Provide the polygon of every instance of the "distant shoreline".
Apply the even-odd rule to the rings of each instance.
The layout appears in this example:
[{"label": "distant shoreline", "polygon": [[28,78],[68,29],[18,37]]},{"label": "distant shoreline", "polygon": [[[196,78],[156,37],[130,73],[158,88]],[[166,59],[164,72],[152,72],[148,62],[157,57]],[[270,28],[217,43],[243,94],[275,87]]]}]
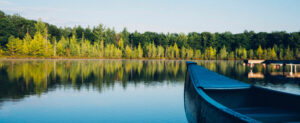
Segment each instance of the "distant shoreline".
[{"label": "distant shoreline", "polygon": [[[5,60],[3,59],[12,60],[160,60],[165,61],[163,60],[170,61],[185,61],[192,60],[190,61],[197,60],[214,61],[234,61],[251,60],[249,59],[179,59],[173,58],[175,59],[165,58],[131,58],[133,59],[127,58],[104,58],[86,57],[30,57],[12,56],[0,56],[0,60]],[[258,60],[256,59],[250,59],[253,60]],[[266,60],[268,60],[267,58]]]},{"label": "distant shoreline", "polygon": [[239,61],[243,59],[238,60],[240,59],[230,59],[226,60],[222,59],[179,59],[173,58],[175,59],[165,58],[131,58],[133,59],[127,58],[103,58],[87,57],[27,57],[13,56],[15,57],[9,56],[0,56],[0,59],[9,59],[11,60],[16,59],[17,61],[17,59],[36,60],[34,59],[39,60],[176,60],[180,61],[180,60],[184,61],[191,60],[206,60],[217,61],[215,60],[220,61]]}]

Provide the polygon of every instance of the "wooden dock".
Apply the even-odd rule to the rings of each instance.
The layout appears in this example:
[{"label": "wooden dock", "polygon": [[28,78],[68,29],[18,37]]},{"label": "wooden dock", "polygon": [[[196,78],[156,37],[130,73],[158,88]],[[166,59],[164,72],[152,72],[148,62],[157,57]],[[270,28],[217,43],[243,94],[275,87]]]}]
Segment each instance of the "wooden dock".
[{"label": "wooden dock", "polygon": [[300,64],[300,60],[244,60],[244,63],[247,64],[272,64],[279,65],[294,64]]}]

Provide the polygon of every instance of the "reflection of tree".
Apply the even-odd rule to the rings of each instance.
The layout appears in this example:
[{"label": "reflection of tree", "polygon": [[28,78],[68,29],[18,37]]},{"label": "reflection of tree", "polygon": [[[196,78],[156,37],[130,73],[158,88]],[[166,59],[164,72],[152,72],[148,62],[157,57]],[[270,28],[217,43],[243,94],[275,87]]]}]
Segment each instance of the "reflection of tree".
[{"label": "reflection of tree", "polygon": [[[41,62],[34,61],[30,63],[25,62],[20,64],[17,60],[17,62],[10,62],[8,65],[7,72],[8,80],[11,82],[15,82],[22,83],[22,81],[24,81],[26,86],[26,88],[28,88],[30,84],[33,84],[35,92],[36,92],[39,94],[44,91],[47,87],[48,78],[46,78],[50,75],[53,65],[49,65],[48,62],[43,61],[39,61]],[[33,83],[30,83],[31,80]]]},{"label": "reflection of tree", "polygon": [[75,89],[79,90],[83,87],[87,88],[91,87],[95,88],[101,92],[106,88],[112,88],[117,81],[125,88],[127,87],[127,83],[131,83],[136,84],[141,82],[150,83],[154,81],[159,82],[167,81],[184,82],[185,64],[186,63],[177,61],[162,61],[156,60],[145,61],[139,60],[97,60],[2,60],[0,63],[0,98],[21,98],[29,94],[40,94],[47,91],[50,88],[56,88],[58,85],[64,87],[70,86]]}]

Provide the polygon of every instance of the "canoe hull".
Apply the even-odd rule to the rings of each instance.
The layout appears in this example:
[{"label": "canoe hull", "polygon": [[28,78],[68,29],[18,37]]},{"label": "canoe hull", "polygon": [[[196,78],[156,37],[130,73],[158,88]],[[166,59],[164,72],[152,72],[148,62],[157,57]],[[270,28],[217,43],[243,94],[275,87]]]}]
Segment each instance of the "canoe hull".
[{"label": "canoe hull", "polygon": [[[187,64],[187,71],[185,80],[184,95],[184,103],[187,120],[191,123],[195,123],[202,122],[208,123],[221,122],[253,122],[300,122],[300,106],[298,106],[300,103],[300,95],[298,95],[282,92],[277,91],[255,86],[253,85],[249,86],[245,86],[239,82],[234,82],[237,80],[228,80],[230,79],[223,76],[207,70],[195,64]],[[236,86],[230,87],[231,84]],[[219,84],[221,80],[223,83]],[[213,88],[214,85],[217,88]]]},{"label": "canoe hull", "polygon": [[229,123],[238,122],[236,123],[244,122],[248,122],[249,120],[250,119],[240,117],[238,116],[234,116],[225,112],[215,105],[213,105],[207,97],[208,97],[202,89],[195,88],[195,87],[190,78],[189,77],[189,72],[187,72],[185,83],[184,92],[184,101],[186,116],[189,122],[192,123],[201,123],[199,122],[206,123],[214,123],[218,122]]}]

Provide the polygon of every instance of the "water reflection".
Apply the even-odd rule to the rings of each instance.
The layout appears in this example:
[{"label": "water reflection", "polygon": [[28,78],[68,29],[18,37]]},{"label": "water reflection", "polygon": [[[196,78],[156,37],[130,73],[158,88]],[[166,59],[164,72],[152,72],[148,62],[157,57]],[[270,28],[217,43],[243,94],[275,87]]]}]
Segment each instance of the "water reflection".
[{"label": "water reflection", "polygon": [[296,94],[300,94],[300,76],[299,70],[300,66],[298,65],[289,65],[291,64],[284,65],[268,64],[270,65],[260,64],[247,65],[240,61],[197,61],[199,65],[203,66],[211,70],[229,77],[235,79],[252,84],[253,84],[267,88]]},{"label": "water reflection", "polygon": [[66,60],[0,60],[0,99],[20,99],[27,95],[34,94],[39,95],[52,89],[59,87],[65,88],[70,87],[76,90],[92,88],[101,92],[105,89],[109,88],[113,88],[115,83],[120,83],[125,90],[128,83],[136,84],[141,83],[151,86],[151,85],[166,82],[184,82],[185,63],[180,61],[162,61],[150,60],[148,61],[138,60]]},{"label": "water reflection", "polygon": [[[299,64],[288,64],[284,65],[280,64],[272,64],[268,65],[262,64],[259,64],[255,65],[249,65],[250,67],[251,68],[249,73],[248,74],[248,78],[265,78],[265,73],[266,75],[266,76],[273,77],[294,78],[300,78],[300,72],[298,72],[297,67],[298,66],[300,66]],[[258,68],[259,68],[257,72],[254,73],[253,70],[255,67]],[[264,72],[262,69],[262,68],[266,69]]]}]

